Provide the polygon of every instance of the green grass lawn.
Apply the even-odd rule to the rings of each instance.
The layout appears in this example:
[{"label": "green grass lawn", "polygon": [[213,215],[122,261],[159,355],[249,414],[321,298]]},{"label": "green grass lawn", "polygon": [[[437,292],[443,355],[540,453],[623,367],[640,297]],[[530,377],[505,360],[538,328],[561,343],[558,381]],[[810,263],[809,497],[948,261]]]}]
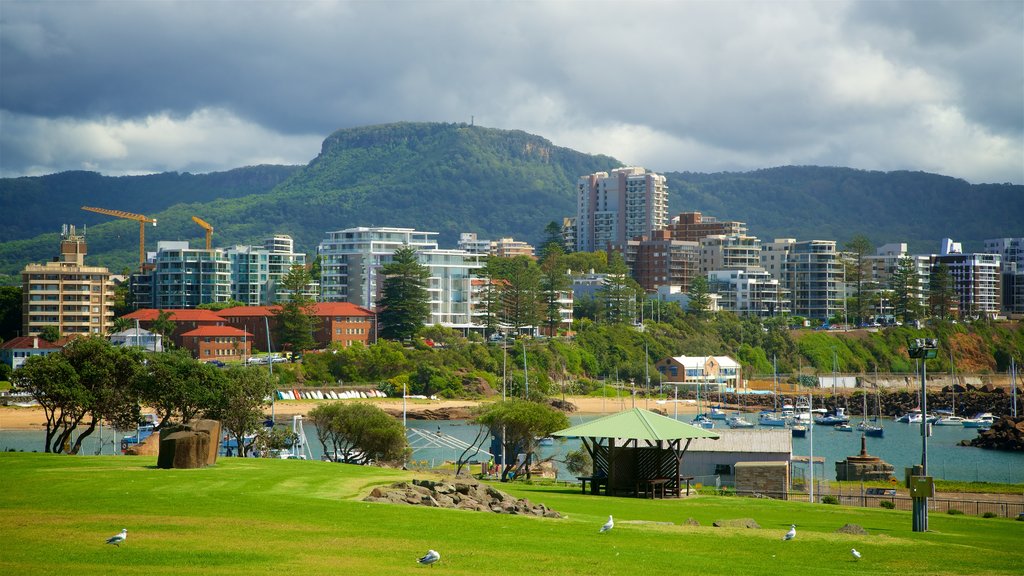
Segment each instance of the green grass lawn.
[{"label": "green grass lawn", "polygon": [[[35,574],[401,574],[428,573],[476,575],[498,573],[561,575],[748,574],[931,574],[1020,574],[1024,568],[1024,522],[932,513],[930,533],[912,533],[909,512],[709,496],[678,500],[643,500],[581,495],[576,487],[502,485],[507,492],[544,504],[568,516],[560,520],[360,502],[372,486],[412,477],[409,472],[317,462],[222,458],[216,467],[199,470],[158,470],[152,457],[74,457],[21,453],[0,455],[0,573],[24,576]],[[713,520],[752,517],[762,526],[761,530],[712,528]],[[432,569],[414,563],[430,547],[442,553],[442,561]],[[846,522],[863,525],[869,536],[847,536],[834,532]],[[129,540],[119,548],[103,544],[106,538],[127,527]],[[616,517],[616,529],[601,535],[597,531],[610,513]],[[780,540],[791,523],[797,523],[798,537],[789,543]],[[854,547],[864,553],[861,562],[854,562],[848,551]],[[702,523],[700,527],[681,525],[690,516]]]}]

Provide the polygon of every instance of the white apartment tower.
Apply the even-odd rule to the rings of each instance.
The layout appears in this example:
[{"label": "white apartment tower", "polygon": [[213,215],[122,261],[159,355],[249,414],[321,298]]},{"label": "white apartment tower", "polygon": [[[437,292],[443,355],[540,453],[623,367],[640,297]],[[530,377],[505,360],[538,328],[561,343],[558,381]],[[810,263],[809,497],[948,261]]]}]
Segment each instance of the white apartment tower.
[{"label": "white apartment tower", "polygon": [[652,232],[664,228],[668,222],[668,195],[665,177],[638,167],[615,168],[611,173],[600,172],[580,177],[577,187],[576,240],[576,251],[606,250],[609,245],[622,244],[632,238],[644,235],[650,237]]},{"label": "white apartment tower", "polygon": [[389,262],[397,249],[406,246],[414,248],[421,264],[427,267],[430,274],[428,285],[431,313],[429,323],[455,328],[473,328],[471,299],[472,291],[471,281],[477,269],[482,268],[481,255],[461,250],[439,249],[435,237],[437,232],[425,232],[407,228],[357,227],[327,233],[318,248],[321,259],[321,291],[323,300],[348,302],[374,310],[383,288],[383,279],[380,275],[381,266]]}]

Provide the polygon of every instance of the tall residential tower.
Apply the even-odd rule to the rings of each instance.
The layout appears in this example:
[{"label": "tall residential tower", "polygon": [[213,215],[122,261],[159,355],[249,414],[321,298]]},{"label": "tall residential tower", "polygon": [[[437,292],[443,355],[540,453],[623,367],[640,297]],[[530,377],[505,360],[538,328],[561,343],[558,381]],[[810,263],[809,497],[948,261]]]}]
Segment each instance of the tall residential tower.
[{"label": "tall residential tower", "polygon": [[645,235],[650,237],[652,232],[663,228],[667,225],[668,195],[665,177],[638,167],[626,167],[612,170],[610,174],[606,172],[600,172],[581,177],[577,184],[576,251],[606,250],[609,245],[623,245],[629,239]]}]

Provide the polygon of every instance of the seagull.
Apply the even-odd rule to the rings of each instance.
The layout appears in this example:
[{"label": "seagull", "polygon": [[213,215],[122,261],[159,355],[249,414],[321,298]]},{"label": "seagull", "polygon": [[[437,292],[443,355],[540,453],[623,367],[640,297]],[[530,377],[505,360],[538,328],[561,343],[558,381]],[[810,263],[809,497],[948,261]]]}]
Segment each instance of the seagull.
[{"label": "seagull", "polygon": [[127,529],[122,529],[119,534],[114,535],[106,540],[106,544],[112,544],[119,547],[119,544],[125,541],[127,537]]},{"label": "seagull", "polygon": [[436,562],[440,560],[441,557],[439,553],[434,550],[430,549],[427,554],[417,560],[418,563],[425,565],[431,565]]},{"label": "seagull", "polygon": [[861,559],[861,553],[859,552],[855,549],[851,549],[851,553],[855,560],[857,560]]},{"label": "seagull", "polygon": [[599,532],[602,533],[609,531],[614,527],[614,524],[612,516],[610,515],[608,520],[601,528]]},{"label": "seagull", "polygon": [[786,541],[794,539],[796,535],[795,525],[791,525],[791,527],[789,531],[784,535],[783,540]]}]

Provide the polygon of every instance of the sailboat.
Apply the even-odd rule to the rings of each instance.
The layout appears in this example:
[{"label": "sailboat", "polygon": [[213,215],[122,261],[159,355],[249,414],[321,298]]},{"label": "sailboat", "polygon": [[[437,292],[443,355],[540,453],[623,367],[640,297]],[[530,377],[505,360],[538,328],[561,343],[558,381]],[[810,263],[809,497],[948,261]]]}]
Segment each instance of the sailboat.
[{"label": "sailboat", "polygon": [[775,388],[773,392],[774,402],[773,411],[761,411],[758,418],[758,423],[763,426],[776,427],[785,427],[788,421],[778,413],[778,387],[776,357],[773,354],[773,375]]},{"label": "sailboat", "polygon": [[963,418],[956,416],[955,411],[955,407],[956,391],[955,393],[956,381],[955,370],[953,362],[952,351],[950,355],[951,368],[950,366],[952,384],[950,388],[952,399],[952,407],[950,411],[940,410],[935,410],[936,414],[940,414],[939,418],[935,421],[934,425],[947,426],[963,426]]},{"label": "sailboat", "polygon": [[[832,426],[836,426],[848,424],[849,420],[845,413],[845,408],[838,406],[838,399],[836,381],[836,373],[838,364],[835,351],[833,349],[833,369],[832,373],[833,387],[833,398],[836,404],[834,413],[822,415],[814,419],[815,424]],[[845,428],[836,428],[845,431]]]},{"label": "sailboat", "polygon": [[[701,412],[700,389],[700,380],[697,383],[697,401],[698,413],[691,421],[692,424],[701,428],[708,429],[713,429],[715,426],[714,421],[705,414]],[[703,367],[702,372],[703,374]]]},{"label": "sailboat", "polygon": [[[884,428],[879,425],[874,425],[867,422],[867,396],[866,392],[863,396],[863,409],[861,422],[857,425],[857,430],[862,432],[865,436],[876,437],[884,437]],[[878,408],[879,416],[881,411],[880,406],[880,395],[878,395],[876,401]],[[876,392],[878,391],[877,379],[875,380]]]}]

